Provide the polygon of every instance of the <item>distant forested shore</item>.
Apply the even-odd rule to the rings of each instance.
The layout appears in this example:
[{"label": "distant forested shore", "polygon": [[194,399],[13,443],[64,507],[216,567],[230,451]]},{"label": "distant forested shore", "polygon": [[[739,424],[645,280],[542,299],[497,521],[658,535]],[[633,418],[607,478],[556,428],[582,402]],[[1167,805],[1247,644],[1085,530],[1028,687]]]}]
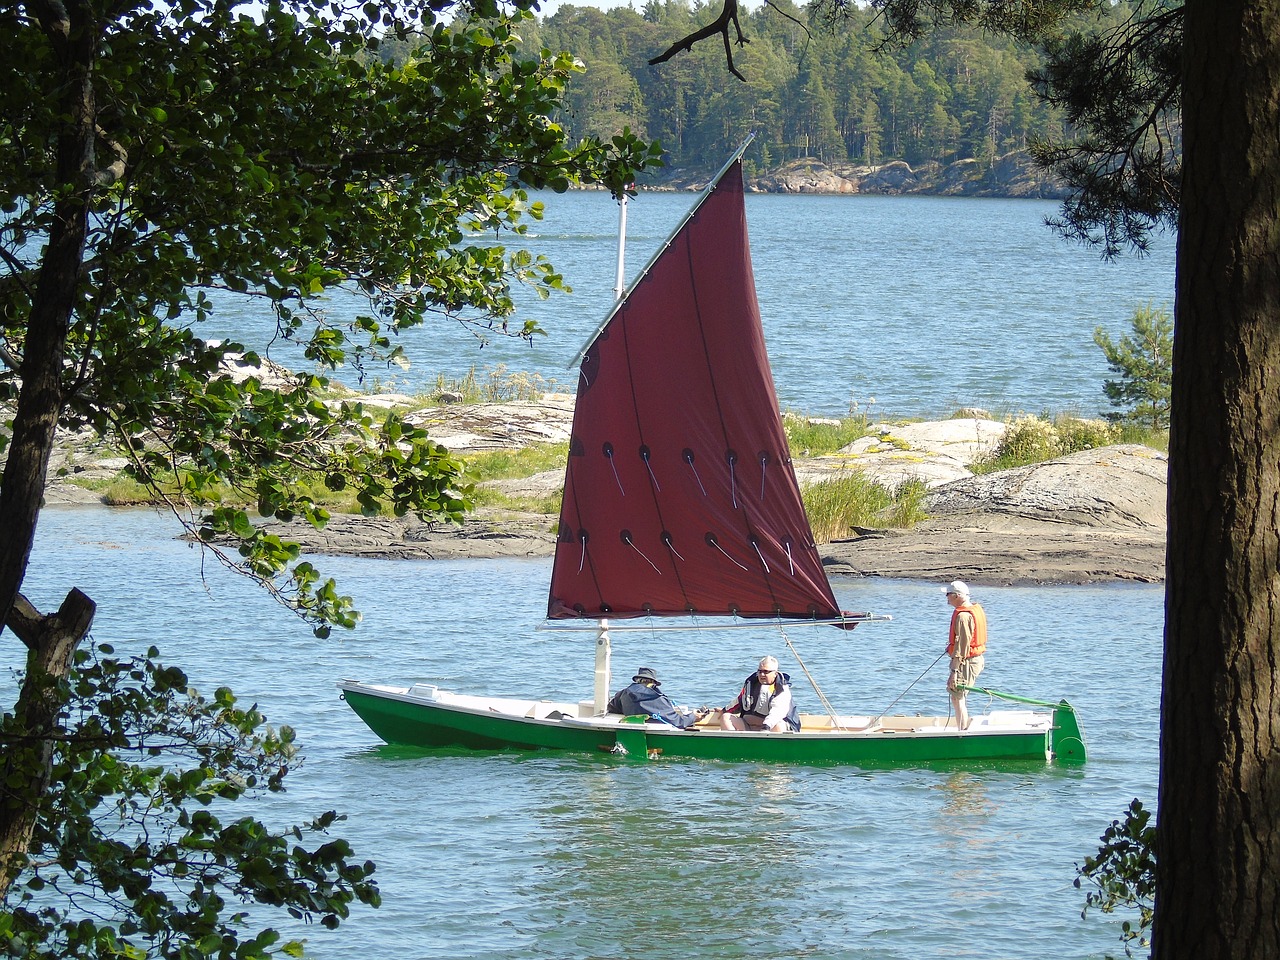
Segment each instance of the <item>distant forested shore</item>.
[{"label": "distant forested shore", "polygon": [[[905,47],[888,46],[876,11],[853,4],[834,29],[812,21],[809,9],[784,0],[739,11],[746,44],[732,46],[733,67],[746,81],[730,74],[721,37],[712,36],[654,66],[647,62],[715,18],[722,4],[650,0],[610,11],[569,5],[520,27],[524,51],[532,58],[542,51],[566,51],[582,61],[585,71],[570,81],[560,121],[573,137],[608,137],[625,128],[662,144],[668,165],[641,185],[692,186],[704,181],[750,133],[756,136],[744,159],[744,171],[751,187],[765,192],[930,193],[957,195],[1061,197],[1061,187],[1033,165],[1029,151],[1036,143],[1069,139],[1071,132],[1062,108],[1038,98],[1026,79],[1044,64],[1037,48],[963,27],[940,29]],[[1119,1],[1092,14],[1094,29],[1104,29],[1130,15],[1130,4]],[[405,51],[388,42],[382,54],[391,58]]]}]

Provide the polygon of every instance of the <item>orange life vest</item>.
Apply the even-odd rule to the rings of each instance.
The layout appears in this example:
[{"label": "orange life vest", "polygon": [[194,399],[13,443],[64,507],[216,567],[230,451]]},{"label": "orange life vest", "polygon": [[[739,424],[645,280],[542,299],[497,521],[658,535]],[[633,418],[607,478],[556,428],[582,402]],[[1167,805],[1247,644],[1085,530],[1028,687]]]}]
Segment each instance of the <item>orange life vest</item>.
[{"label": "orange life vest", "polygon": [[968,601],[953,610],[946,653],[952,654],[956,644],[958,620],[961,613],[967,612],[973,615],[974,628],[970,643],[969,658],[984,654],[987,640],[987,625],[985,613],[981,605]]}]

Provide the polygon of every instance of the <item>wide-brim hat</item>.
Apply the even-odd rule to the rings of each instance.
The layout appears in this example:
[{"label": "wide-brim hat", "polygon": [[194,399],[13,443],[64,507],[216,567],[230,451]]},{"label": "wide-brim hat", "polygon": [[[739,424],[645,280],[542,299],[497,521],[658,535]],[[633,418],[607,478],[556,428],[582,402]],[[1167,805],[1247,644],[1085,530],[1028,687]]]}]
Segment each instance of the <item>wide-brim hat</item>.
[{"label": "wide-brim hat", "polygon": [[660,685],[661,682],[653,669],[646,667],[641,667],[633,678],[633,682],[640,682],[646,680],[653,682],[656,685]]}]

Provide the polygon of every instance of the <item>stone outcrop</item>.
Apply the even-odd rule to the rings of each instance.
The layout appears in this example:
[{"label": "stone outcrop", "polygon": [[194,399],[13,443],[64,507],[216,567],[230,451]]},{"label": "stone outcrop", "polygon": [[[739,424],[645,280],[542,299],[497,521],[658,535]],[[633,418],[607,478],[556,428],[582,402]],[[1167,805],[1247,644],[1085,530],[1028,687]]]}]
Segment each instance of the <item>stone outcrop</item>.
[{"label": "stone outcrop", "polygon": [[[857,470],[889,489],[909,480],[922,480],[928,488],[923,507],[929,518],[909,530],[862,530],[855,536],[819,547],[825,563],[832,574],[970,580],[976,583],[1089,582],[1099,580],[1160,581],[1163,577],[1167,456],[1149,448],[1127,445],[1085,451],[1041,464],[977,476],[968,467],[993,451],[1008,426],[978,415],[937,422],[878,426],[875,434],[858,440],[831,456],[797,458],[794,466],[803,485]],[[303,524],[279,525],[279,532],[314,553],[394,558],[470,558],[546,556],[553,551],[555,516],[484,510],[461,526],[405,519],[335,516],[322,532]],[[466,452],[567,440],[572,420],[572,397],[552,395],[540,401],[431,407],[410,416],[453,451]],[[47,502],[90,502],[97,497],[71,482],[77,476],[112,476],[124,463],[94,447],[88,434],[63,437],[47,494]],[[558,491],[564,471],[556,469],[525,478],[489,482],[509,496],[537,498]],[[412,398],[398,397],[388,401],[399,407]],[[369,405],[379,398],[360,398]]]},{"label": "stone outcrop", "polygon": [[903,482],[922,481],[930,488],[971,476],[969,465],[991,454],[1003,438],[1008,428],[1007,423],[971,417],[902,425],[880,424],[873,428],[876,432],[851,443],[834,455],[806,458],[796,462],[797,475],[802,484],[819,482],[848,471],[858,471],[887,489],[896,490]]},{"label": "stone outcrop", "polygon": [[1078,452],[1055,460],[991,474],[965,477],[932,488],[923,506],[930,519],[908,530],[863,531],[859,536],[824,545],[823,556],[830,572],[843,575],[923,578],[944,581],[956,578],[983,584],[1076,583],[1117,580],[1156,582],[1163,581],[1166,523],[1167,455],[1139,445],[1122,445]]},{"label": "stone outcrop", "polygon": [[[873,166],[844,163],[827,164],[815,158],[803,158],[791,161],[774,170],[750,179],[747,187],[755,192],[801,194],[933,195],[946,196],[1062,199],[1068,195],[1065,186],[1033,162],[1029,154],[1021,150],[988,162],[966,159],[947,164],[927,162],[914,167],[900,160]],[[669,188],[700,189],[706,179],[675,174],[665,183]]]}]

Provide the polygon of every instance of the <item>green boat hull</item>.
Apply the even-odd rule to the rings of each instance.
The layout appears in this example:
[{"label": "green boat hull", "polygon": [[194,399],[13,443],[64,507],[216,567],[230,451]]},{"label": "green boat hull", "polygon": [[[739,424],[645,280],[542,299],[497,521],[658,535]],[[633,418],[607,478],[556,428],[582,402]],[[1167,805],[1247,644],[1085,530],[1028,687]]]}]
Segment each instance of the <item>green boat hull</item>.
[{"label": "green boat hull", "polygon": [[462,697],[405,689],[342,681],[343,698],[379,738],[388,743],[418,747],[460,747],[481,750],[555,750],[589,754],[607,753],[636,760],[681,759],[816,765],[848,764],[865,766],[910,765],[947,761],[1026,760],[1084,763],[1085,747],[1073,707],[1064,701],[1045,711],[997,711],[976,719],[966,732],[945,727],[945,718],[886,717],[867,728],[868,718],[860,718],[864,729],[832,729],[825,718],[811,718],[800,733],[731,732],[708,728],[682,730],[663,724],[584,716],[585,707],[572,704]]}]

